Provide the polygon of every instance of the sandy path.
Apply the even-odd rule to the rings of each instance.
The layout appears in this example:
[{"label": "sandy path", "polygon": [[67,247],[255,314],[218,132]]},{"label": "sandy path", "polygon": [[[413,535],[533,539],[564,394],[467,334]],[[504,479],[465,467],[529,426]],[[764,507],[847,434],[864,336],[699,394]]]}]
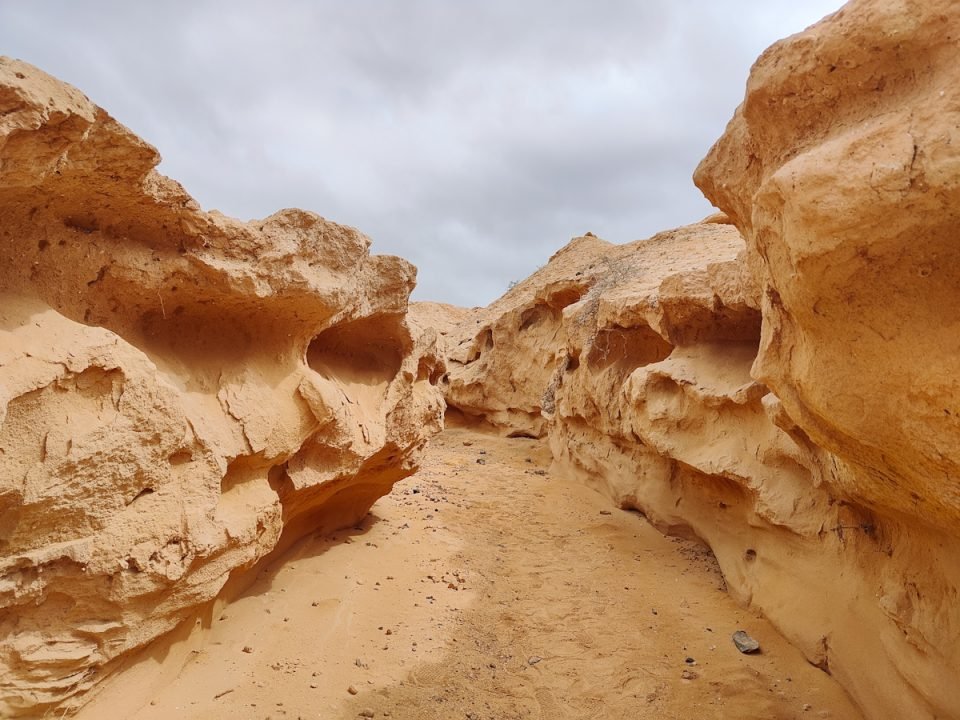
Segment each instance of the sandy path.
[{"label": "sandy path", "polygon": [[[584,487],[546,474],[549,456],[542,444],[527,439],[507,440],[460,430],[448,430],[435,441],[422,471],[378,503],[364,525],[332,539],[307,539],[262,574],[243,597],[199,623],[194,632],[118,677],[78,716],[83,719],[354,718],[505,720],[511,719],[690,718],[860,718],[829,676],[812,667],[764,621],[739,608],[722,590],[722,580],[711,556],[690,543],[662,537],[637,515],[611,508],[605,498]],[[763,653],[746,657],[733,648],[731,632],[742,628],[761,641]]]}]

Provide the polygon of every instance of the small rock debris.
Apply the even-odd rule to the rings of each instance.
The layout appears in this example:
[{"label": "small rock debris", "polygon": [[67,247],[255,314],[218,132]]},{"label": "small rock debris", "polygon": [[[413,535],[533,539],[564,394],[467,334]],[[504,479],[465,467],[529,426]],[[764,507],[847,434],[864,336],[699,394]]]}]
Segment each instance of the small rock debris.
[{"label": "small rock debris", "polygon": [[760,648],[759,642],[753,638],[743,630],[738,630],[732,635],[732,639],[736,647],[741,653],[748,654],[757,652]]}]

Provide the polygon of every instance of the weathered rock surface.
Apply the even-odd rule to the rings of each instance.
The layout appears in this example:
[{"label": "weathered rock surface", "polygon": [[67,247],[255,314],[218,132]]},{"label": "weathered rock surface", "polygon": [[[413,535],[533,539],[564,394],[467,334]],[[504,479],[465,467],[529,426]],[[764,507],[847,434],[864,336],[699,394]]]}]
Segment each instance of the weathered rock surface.
[{"label": "weathered rock surface", "polygon": [[904,2],[857,0],[810,31],[772,46],[759,60],[751,75],[745,102],[697,172],[696,181],[712,201],[728,213],[747,239],[750,263],[761,286],[765,323],[754,375],[777,393],[787,412],[817,444],[841,456],[844,467],[835,480],[847,494],[870,505],[956,531],[960,519],[960,417],[956,379],[960,370],[960,314],[956,302],[960,285],[960,250],[956,229],[960,211],[960,101],[957,40],[960,35],[960,7],[954,1]]},{"label": "weathered rock surface", "polygon": [[472,317],[476,309],[468,309],[448,304],[426,301],[410,302],[407,318],[408,322],[415,332],[423,334],[433,333],[436,337],[437,354],[444,359],[452,352],[454,344],[459,341],[460,326],[468,317]]},{"label": "weathered rock surface", "polygon": [[159,154],[78,92],[24,63],[0,58],[0,465],[0,715],[41,715],[48,707],[69,705],[128,654],[178,625],[220,592],[225,583],[274,549],[282,538],[355,523],[399,479],[413,472],[425,440],[440,427],[442,400],[435,384],[444,371],[433,330],[410,328],[404,319],[416,269],[399,258],[369,255],[367,237],[308,212],[290,209],[248,224],[200,209],[178,184],[155,172]]},{"label": "weathered rock surface", "polygon": [[[960,613],[956,603],[958,542],[955,533],[934,527],[919,513],[912,517],[875,507],[849,494],[844,458],[813,442],[803,427],[792,420],[777,395],[750,375],[760,344],[762,319],[757,285],[746,269],[742,238],[731,225],[701,224],[665,233],[645,242],[616,247],[592,237],[575,239],[544,268],[491,306],[461,323],[462,341],[453,351],[445,384],[454,418],[490,425],[501,434],[549,434],[557,473],[577,478],[609,495],[618,506],[638,510],[665,532],[697,538],[712,547],[734,597],[763,612],[816,664],[836,676],[870,717],[953,717],[960,709],[956,683],[960,662],[955,652]],[[568,303],[547,304],[563,273],[577,281]]]},{"label": "weathered rock surface", "polygon": [[960,245],[956,241],[960,196],[960,85],[957,80],[960,9],[955,3],[856,0],[815,27],[775,45],[760,58],[751,75],[744,104],[697,172],[696,182],[739,229],[745,241],[720,218],[618,248],[593,238],[577,238],[535,275],[461,324],[462,342],[453,350],[446,392],[450,406],[505,433],[549,434],[558,470],[581,478],[670,532],[693,535],[712,546],[734,596],[765,613],[814,663],[838,678],[869,717],[960,718],[960,389]]}]

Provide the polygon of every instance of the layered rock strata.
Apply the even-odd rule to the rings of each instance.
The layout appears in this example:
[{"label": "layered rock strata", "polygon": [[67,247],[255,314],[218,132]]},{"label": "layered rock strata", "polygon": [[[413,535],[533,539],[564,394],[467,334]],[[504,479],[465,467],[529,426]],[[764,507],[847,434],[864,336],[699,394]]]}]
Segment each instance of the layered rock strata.
[{"label": "layered rock strata", "polygon": [[218,595],[225,584],[287,539],[354,523],[399,479],[413,472],[425,440],[441,426],[442,399],[435,385],[443,371],[433,330],[412,331],[404,316],[416,269],[400,258],[370,255],[366,236],[308,212],[287,209],[261,221],[243,222],[202,210],[177,183],[157,173],[158,153],[76,90],[23,63],[0,58],[0,515],[0,716],[38,715],[55,706],[67,707],[128,654],[172,629]]}]

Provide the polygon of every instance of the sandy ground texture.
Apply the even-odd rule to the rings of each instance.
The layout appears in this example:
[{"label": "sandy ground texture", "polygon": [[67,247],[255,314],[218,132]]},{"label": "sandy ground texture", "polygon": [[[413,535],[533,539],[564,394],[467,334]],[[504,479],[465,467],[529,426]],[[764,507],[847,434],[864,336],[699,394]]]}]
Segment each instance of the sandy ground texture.
[{"label": "sandy ground texture", "polygon": [[[538,440],[500,438],[452,428],[435,440],[421,471],[377,504],[362,527],[339,533],[335,538],[308,538],[260,571],[256,581],[239,599],[197,621],[196,627],[117,677],[77,716],[85,720],[128,719],[357,718],[500,720],[533,718],[547,720],[671,718],[789,719],[861,717],[832,678],[811,665],[766,622],[737,606],[723,590],[723,580],[711,555],[690,541],[662,537],[640,515],[611,508],[608,500],[594,491],[548,474],[549,452]],[[743,656],[732,644],[731,634],[741,628],[761,642],[761,653]]]}]

